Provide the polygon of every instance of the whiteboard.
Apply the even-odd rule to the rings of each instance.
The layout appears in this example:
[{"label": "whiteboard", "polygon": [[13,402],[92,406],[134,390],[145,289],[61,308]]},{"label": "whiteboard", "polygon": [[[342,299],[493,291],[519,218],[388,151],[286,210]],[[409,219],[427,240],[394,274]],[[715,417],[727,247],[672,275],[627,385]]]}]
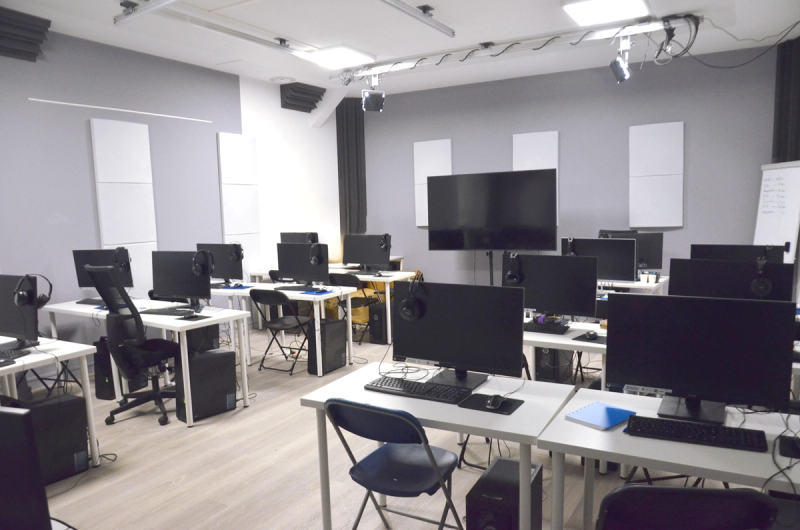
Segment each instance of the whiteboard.
[{"label": "whiteboard", "polygon": [[794,263],[800,225],[800,160],[786,163],[762,165],[762,179],[753,245],[766,245],[783,246],[786,242],[790,243],[789,252],[784,252],[784,263]]}]

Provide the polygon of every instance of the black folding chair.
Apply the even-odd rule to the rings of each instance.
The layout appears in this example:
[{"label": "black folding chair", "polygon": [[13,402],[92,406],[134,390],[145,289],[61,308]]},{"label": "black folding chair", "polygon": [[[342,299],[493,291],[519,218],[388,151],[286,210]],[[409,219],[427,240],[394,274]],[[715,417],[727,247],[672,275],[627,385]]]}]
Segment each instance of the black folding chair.
[{"label": "black folding chair", "polygon": [[[299,316],[286,295],[281,291],[257,289],[251,289],[250,296],[252,301],[264,321],[264,327],[272,333],[271,339],[266,349],[258,369],[264,369],[286,372],[292,375],[300,354],[307,342],[307,328],[311,318],[306,316]],[[264,364],[273,342],[277,342],[284,359],[292,362],[291,368],[283,369],[272,366],[265,366]],[[299,329],[303,336],[302,344],[295,351],[290,347],[285,348],[278,338],[278,333],[294,329]],[[280,307],[292,314],[268,319],[263,307]]]},{"label": "black folding chair", "polygon": [[[334,286],[351,287],[361,290],[362,296],[355,297],[351,296],[351,309],[355,309],[367,307],[368,308],[374,304],[378,303],[378,299],[367,295],[362,283],[356,275],[348,273],[333,273],[329,275],[329,283]],[[364,337],[369,330],[370,322],[369,317],[358,342],[362,344]],[[347,301],[340,298],[337,304],[345,312],[345,318],[347,318]]]}]

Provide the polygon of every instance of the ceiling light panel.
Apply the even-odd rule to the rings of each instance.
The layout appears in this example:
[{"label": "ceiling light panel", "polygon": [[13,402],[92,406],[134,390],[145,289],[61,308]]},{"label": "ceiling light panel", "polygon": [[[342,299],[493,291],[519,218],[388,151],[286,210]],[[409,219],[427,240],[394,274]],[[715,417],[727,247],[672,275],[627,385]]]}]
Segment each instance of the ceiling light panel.
[{"label": "ceiling light panel", "polygon": [[645,0],[562,0],[562,8],[581,26],[590,26],[624,20],[630,20],[650,15]]},{"label": "ceiling light panel", "polygon": [[375,61],[375,57],[366,54],[352,49],[345,46],[335,46],[333,47],[325,48],[309,53],[303,55],[303,57],[325,68],[333,70],[371,64]]}]

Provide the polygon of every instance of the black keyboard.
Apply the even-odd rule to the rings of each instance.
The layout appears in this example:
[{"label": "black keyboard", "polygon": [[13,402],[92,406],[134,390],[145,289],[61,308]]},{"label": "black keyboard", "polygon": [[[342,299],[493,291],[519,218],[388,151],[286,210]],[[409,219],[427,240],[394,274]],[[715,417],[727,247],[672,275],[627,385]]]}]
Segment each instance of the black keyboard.
[{"label": "black keyboard", "polygon": [[524,331],[529,332],[533,332],[554,334],[558,334],[562,335],[569,330],[569,326],[554,322],[550,322],[540,323],[536,320],[532,320],[523,324]]},{"label": "black keyboard", "polygon": [[451,404],[457,404],[470,396],[472,392],[470,389],[435,383],[414,381],[392,377],[387,377],[383,376],[365,385],[364,388],[368,390],[446,403]]},{"label": "black keyboard", "polygon": [[314,290],[314,288],[306,285],[281,285],[275,288],[275,290],[286,291],[298,291],[303,292],[311,290]]},{"label": "black keyboard", "polygon": [[194,314],[194,311],[190,309],[174,308],[160,308],[156,309],[149,309],[140,311],[140,314],[170,316],[182,317]]},{"label": "black keyboard", "polygon": [[15,350],[0,350],[0,360],[10,360],[12,361],[25,356],[31,353],[29,350]]},{"label": "black keyboard", "polygon": [[627,427],[624,432],[630,435],[651,438],[750,451],[757,452],[768,452],[768,447],[764,431],[676,420],[661,418],[642,417],[634,415],[629,417]]}]

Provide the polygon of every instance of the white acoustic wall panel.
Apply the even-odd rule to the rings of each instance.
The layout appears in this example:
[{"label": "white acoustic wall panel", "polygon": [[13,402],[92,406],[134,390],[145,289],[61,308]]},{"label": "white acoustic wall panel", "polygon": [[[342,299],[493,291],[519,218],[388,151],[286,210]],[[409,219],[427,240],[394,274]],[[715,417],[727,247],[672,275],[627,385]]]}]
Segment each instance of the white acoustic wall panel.
[{"label": "white acoustic wall panel", "polygon": [[539,132],[514,134],[512,138],[512,171],[547,169],[556,169],[557,183],[557,202],[556,206],[557,212],[557,223],[559,213],[560,193],[558,183],[559,153],[559,140],[558,131],[549,131],[545,132]]},{"label": "white acoustic wall panel", "polygon": [[259,220],[259,205],[258,196],[253,186],[237,185],[222,185],[223,217],[223,235],[234,235],[258,233],[260,229]]},{"label": "white acoustic wall panel", "polygon": [[222,220],[223,224],[223,241],[227,243],[237,242],[242,245],[244,252],[243,270],[249,271],[259,267],[261,263],[260,209],[257,167],[257,138],[228,133],[218,133],[218,152],[220,175]]},{"label": "white acoustic wall panel", "polygon": [[428,176],[435,176],[452,175],[452,148],[450,138],[430,141],[415,142],[413,147],[414,153],[414,173],[416,216],[416,226],[421,227],[428,227],[427,180]]},{"label": "white acoustic wall panel", "polygon": [[100,231],[100,246],[107,249],[125,246],[130,254],[134,287],[130,293],[137,297],[145,298],[152,287],[152,252],[157,249],[157,229],[155,215],[148,125],[111,120],[91,119],[90,124],[97,196],[98,220]]},{"label": "white acoustic wall panel", "polygon": [[629,222],[631,228],[648,227],[683,227],[684,126],[683,122],[665,123],[629,127]]},{"label": "white acoustic wall panel", "polygon": [[242,184],[257,185],[256,156],[256,138],[229,133],[218,133],[219,148],[220,180],[221,184]]}]

